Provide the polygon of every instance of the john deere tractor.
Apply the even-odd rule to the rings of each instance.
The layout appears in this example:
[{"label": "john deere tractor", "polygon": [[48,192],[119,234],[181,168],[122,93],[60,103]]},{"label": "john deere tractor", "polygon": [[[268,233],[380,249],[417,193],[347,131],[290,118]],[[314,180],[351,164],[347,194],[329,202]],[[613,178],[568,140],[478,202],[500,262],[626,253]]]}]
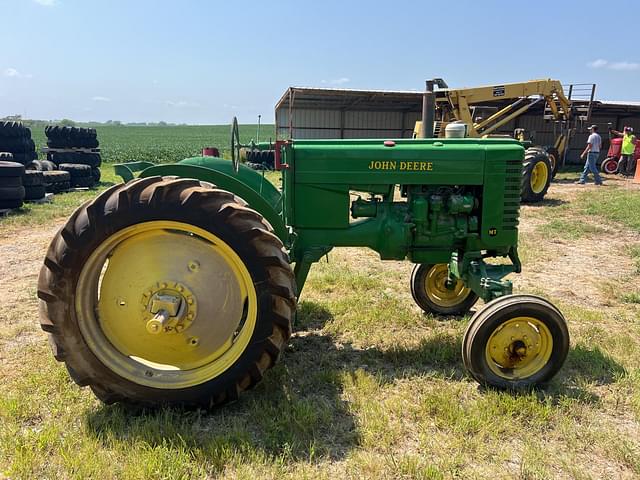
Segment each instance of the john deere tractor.
[{"label": "john deere tractor", "polygon": [[501,389],[528,389],[550,380],[562,366],[570,346],[567,325],[560,311],[545,299],[530,295],[514,295],[507,275],[522,271],[517,248],[523,146],[513,139],[470,139],[279,141],[275,144],[275,165],[283,177],[281,191],[260,174],[240,163],[237,126],[234,122],[231,161],[212,157],[193,157],[171,165],[127,164],[117,167],[128,181],[114,186],[79,208],[59,231],[48,249],[38,282],[42,327],[49,335],[55,358],[64,363],[76,384],[90,387],[103,402],[123,402],[146,406],[173,405],[209,408],[232,400],[258,383],[276,362],[292,333],[297,304],[311,266],[336,247],[363,247],[375,250],[383,260],[408,260],[415,264],[409,285],[415,301],[426,313],[441,316],[465,316],[480,298],[486,303],[472,315],[462,343],[462,359],[470,375],[481,384]]}]

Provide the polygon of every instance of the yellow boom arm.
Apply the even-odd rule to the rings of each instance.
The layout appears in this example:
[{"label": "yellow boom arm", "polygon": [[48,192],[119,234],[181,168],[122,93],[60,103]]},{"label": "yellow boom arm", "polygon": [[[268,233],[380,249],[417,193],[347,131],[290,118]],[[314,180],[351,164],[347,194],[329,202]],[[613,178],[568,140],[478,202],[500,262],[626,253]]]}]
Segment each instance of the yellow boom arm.
[{"label": "yellow boom arm", "polygon": [[[472,137],[479,137],[489,134],[516,117],[522,115],[534,105],[544,100],[548,106],[554,119],[558,121],[568,121],[571,114],[571,102],[566,98],[560,81],[549,79],[472,88],[452,89],[437,90],[437,103],[444,108],[443,121],[448,122],[460,119],[469,126],[468,135]],[[476,123],[472,117],[471,105],[487,105],[493,101],[515,100],[514,102],[498,111],[489,117]]]}]

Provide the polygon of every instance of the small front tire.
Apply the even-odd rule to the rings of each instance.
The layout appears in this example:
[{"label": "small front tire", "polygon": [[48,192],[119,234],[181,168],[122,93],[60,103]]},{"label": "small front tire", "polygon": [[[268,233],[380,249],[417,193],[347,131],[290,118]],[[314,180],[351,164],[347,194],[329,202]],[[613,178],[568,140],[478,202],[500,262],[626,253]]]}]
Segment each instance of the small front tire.
[{"label": "small front tire", "polygon": [[608,157],[602,161],[601,168],[602,173],[609,174],[616,174],[618,171],[618,161],[617,159],[612,157]]},{"label": "small front tire", "polygon": [[566,322],[560,311],[545,299],[531,295],[507,295],[494,300],[473,316],[463,338],[462,352],[464,365],[474,379],[481,384],[501,389],[516,390],[528,389],[549,381],[560,369],[566,359],[569,348],[569,335]]},{"label": "small front tire", "polygon": [[411,277],[411,290],[415,303],[426,313],[431,313],[441,315],[461,316],[467,313],[477,301],[478,297],[471,289],[467,288],[460,279],[449,285],[448,278],[448,264],[419,264],[414,266]]}]

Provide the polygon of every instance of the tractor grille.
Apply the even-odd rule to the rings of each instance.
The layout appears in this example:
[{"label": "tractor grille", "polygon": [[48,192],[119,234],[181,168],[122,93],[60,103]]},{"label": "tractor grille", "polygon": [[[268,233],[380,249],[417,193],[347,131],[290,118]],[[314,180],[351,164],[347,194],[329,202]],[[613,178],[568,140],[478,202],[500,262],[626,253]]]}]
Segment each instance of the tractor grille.
[{"label": "tractor grille", "polygon": [[504,209],[503,214],[503,230],[516,230],[518,225],[522,176],[522,162],[519,160],[508,160],[506,164],[505,175]]}]

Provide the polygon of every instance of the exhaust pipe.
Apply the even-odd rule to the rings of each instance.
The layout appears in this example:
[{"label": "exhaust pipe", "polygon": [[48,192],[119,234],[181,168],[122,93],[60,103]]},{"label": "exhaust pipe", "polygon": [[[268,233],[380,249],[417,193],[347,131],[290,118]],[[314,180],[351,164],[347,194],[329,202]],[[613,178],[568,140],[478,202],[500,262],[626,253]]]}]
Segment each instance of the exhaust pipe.
[{"label": "exhaust pipe", "polygon": [[433,90],[434,84],[434,80],[428,80],[426,83],[426,89],[423,95],[422,116],[421,129],[420,127],[419,138],[424,139],[433,137],[433,125],[435,117],[435,94]]},{"label": "exhaust pipe", "polygon": [[448,88],[448,86],[444,80],[440,78],[436,78],[426,81],[426,89],[423,96],[422,115],[422,120],[419,134],[419,138],[433,138],[435,117],[436,99],[434,88],[435,85],[439,88]]}]

